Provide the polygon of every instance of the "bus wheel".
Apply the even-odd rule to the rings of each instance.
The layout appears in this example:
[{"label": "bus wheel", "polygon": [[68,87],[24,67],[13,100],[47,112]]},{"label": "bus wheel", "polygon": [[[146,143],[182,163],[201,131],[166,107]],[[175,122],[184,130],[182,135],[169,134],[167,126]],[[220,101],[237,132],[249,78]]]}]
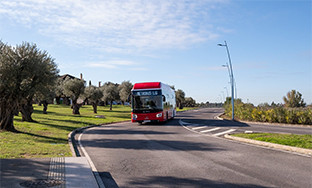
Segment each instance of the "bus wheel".
[{"label": "bus wheel", "polygon": [[138,125],[142,125],[142,122],[138,122]]}]

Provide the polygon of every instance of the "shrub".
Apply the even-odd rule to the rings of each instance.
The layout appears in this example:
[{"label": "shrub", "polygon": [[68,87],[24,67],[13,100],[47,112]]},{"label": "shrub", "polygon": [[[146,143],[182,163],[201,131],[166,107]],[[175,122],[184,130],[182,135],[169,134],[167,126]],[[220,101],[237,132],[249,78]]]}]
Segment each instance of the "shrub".
[{"label": "shrub", "polygon": [[[257,121],[262,122],[279,123],[302,124],[312,125],[312,108],[311,106],[304,108],[287,108],[280,106],[269,107],[268,105],[263,105],[259,107],[255,107],[251,104],[245,104],[240,99],[235,101],[235,118],[237,119],[249,121]],[[225,114],[230,117],[232,116],[232,106],[229,98],[228,98],[224,105],[225,110]]]}]

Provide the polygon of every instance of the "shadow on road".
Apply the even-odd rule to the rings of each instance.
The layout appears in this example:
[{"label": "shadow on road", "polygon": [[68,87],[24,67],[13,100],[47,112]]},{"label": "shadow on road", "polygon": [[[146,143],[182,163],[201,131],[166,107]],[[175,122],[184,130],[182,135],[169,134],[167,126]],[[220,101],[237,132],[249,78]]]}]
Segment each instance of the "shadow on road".
[{"label": "shadow on road", "polygon": [[157,135],[172,134],[176,134],[173,132],[164,132],[158,131],[142,130],[106,130],[104,131],[97,132],[91,133],[87,133],[89,134],[93,134],[110,135],[123,135],[121,134],[130,135],[138,134],[143,135]]},{"label": "shadow on road", "polygon": [[182,151],[217,151],[224,150],[224,149],[213,145],[208,143],[194,142],[183,141],[171,140],[155,140],[123,139],[105,139],[101,138],[103,139],[94,139],[91,141],[83,141],[83,143],[84,147],[88,147],[109,148],[119,149],[140,150],[148,150],[177,151],[175,150]]},{"label": "shadow on road", "polygon": [[187,187],[206,188],[233,188],[263,188],[263,186],[256,185],[250,184],[237,184],[225,182],[214,181],[206,179],[198,178],[182,178],[167,176],[150,176],[152,177],[141,178],[137,178],[127,183],[131,187],[146,187],[147,185],[151,185],[150,187]]},{"label": "shadow on road", "polygon": [[26,181],[47,179],[50,161],[50,158],[46,158],[38,159],[40,158],[36,159],[0,159],[0,187],[20,187],[20,184]]},{"label": "shadow on road", "polygon": [[[210,127],[208,126],[214,127],[218,126],[219,127],[249,127],[249,125],[245,123],[235,121],[227,120],[206,119],[187,118],[184,116],[179,116],[181,117],[176,117],[176,119],[161,123],[154,123],[156,122],[150,123],[144,123],[141,125],[139,126],[180,126],[179,122],[179,118],[180,119],[184,122],[188,123],[187,126],[198,126],[200,125]],[[133,124],[136,125],[138,124]]]},{"label": "shadow on road", "polygon": [[183,118],[182,121],[190,124],[187,125],[189,126],[193,126],[204,125],[209,127],[210,126],[217,127],[215,126],[222,127],[249,127],[249,125],[245,123],[235,121],[227,120],[223,120],[205,119],[193,119]]}]

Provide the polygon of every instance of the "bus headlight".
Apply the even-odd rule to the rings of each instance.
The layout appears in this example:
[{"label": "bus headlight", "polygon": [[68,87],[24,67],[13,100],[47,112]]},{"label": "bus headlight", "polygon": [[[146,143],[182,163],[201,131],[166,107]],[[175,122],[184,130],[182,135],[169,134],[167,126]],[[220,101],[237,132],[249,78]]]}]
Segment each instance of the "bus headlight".
[{"label": "bus headlight", "polygon": [[162,117],[162,113],[159,113],[155,116],[158,118]]},{"label": "bus headlight", "polygon": [[135,114],[133,114],[132,117],[133,119],[137,119],[137,115]]}]

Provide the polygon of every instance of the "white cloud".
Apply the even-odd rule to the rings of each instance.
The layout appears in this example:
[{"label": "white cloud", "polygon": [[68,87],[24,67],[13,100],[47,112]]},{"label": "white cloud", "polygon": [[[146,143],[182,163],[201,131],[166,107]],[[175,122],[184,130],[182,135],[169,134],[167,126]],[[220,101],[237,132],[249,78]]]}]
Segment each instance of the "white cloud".
[{"label": "white cloud", "polygon": [[145,51],[154,49],[173,48],[183,48],[190,45],[218,38],[220,30],[211,24],[210,16],[209,12],[217,6],[223,0],[196,0],[192,1],[180,0],[127,0],[123,1],[99,0],[51,0],[47,1],[43,0],[1,0],[0,5],[0,17],[8,17],[13,21],[32,28],[36,28],[39,33],[59,40],[68,44],[97,49],[109,52],[122,52]]},{"label": "white cloud", "polygon": [[89,63],[85,66],[88,67],[102,68],[115,69],[123,67],[129,67],[134,68],[133,66],[139,65],[138,64],[138,63],[130,61],[122,60],[114,60],[110,61],[98,62]]}]

